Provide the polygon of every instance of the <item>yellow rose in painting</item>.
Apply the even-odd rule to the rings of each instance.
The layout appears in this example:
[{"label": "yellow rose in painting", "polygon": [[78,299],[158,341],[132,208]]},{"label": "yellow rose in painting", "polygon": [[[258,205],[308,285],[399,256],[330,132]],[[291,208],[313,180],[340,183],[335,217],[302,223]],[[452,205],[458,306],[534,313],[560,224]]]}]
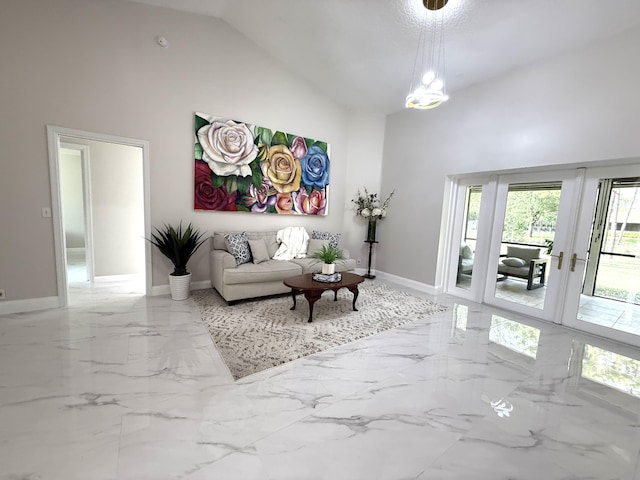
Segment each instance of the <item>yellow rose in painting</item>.
[{"label": "yellow rose in painting", "polygon": [[292,153],[288,147],[284,145],[277,145],[270,147],[267,159],[262,164],[263,175],[268,177],[276,191],[280,193],[290,193],[299,190],[301,179],[301,168],[300,161],[294,157]]}]

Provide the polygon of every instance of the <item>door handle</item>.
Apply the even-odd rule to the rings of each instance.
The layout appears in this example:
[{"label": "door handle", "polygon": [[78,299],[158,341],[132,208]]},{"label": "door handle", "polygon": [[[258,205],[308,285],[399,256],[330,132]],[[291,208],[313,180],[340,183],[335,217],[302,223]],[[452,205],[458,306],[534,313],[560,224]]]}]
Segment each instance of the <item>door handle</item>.
[{"label": "door handle", "polygon": [[557,268],[559,271],[562,267],[563,260],[564,256],[564,252],[562,251],[558,254],[560,255],[550,255],[551,257],[555,257],[558,259],[558,263]]},{"label": "door handle", "polygon": [[579,260],[582,261],[586,261],[585,259],[581,259],[577,258],[577,254],[575,253],[573,253],[571,258],[570,265],[570,271],[573,272],[575,271],[576,262]]}]

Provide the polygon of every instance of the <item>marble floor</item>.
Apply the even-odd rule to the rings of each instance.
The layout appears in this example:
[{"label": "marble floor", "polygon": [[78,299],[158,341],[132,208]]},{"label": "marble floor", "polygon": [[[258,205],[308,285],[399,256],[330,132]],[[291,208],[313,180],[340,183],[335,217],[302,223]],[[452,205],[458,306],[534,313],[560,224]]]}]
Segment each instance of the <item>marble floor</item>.
[{"label": "marble floor", "polygon": [[448,311],[341,347],[277,367],[234,382],[202,324],[193,300],[177,302],[165,297],[146,297],[104,283],[78,296],[70,308],[0,316],[0,480],[225,479],[415,479],[534,480],[573,479],[640,479],[640,350],[448,296],[434,299],[449,306]]},{"label": "marble floor", "polygon": [[[578,313],[578,319],[587,322],[635,334],[640,336],[640,305],[620,301],[602,297],[581,295]],[[525,282],[517,279],[509,279],[504,281],[496,283],[496,297],[513,302],[528,305],[539,309],[543,309],[546,291],[546,287],[530,290],[526,290]]]}]

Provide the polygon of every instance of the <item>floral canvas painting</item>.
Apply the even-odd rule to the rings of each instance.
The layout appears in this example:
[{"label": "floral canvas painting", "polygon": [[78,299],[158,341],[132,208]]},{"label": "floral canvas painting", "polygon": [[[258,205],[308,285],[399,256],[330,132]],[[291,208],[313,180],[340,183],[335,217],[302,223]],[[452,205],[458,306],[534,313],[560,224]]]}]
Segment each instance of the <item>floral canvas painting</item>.
[{"label": "floral canvas painting", "polygon": [[227,211],[237,211],[257,213],[314,215],[325,216],[328,212],[328,197],[330,168],[329,145],[325,142],[282,132],[259,126],[196,112],[195,117],[195,188],[194,205],[196,210]]}]

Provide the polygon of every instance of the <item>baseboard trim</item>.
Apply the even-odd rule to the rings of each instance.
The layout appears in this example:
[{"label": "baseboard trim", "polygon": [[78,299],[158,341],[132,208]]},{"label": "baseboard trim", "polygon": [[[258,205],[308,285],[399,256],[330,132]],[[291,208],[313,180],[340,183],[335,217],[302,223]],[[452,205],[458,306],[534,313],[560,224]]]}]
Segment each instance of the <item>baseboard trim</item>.
[{"label": "baseboard trim", "polygon": [[31,299],[11,300],[0,301],[0,315],[20,313],[57,308],[60,306],[59,301],[57,296],[53,297],[44,297]]},{"label": "baseboard trim", "polygon": [[[432,295],[441,295],[444,291],[443,286],[434,286],[384,272],[378,271],[374,272],[377,278],[398,284],[404,286]],[[164,285],[160,285],[152,286],[151,292],[151,296],[170,295],[170,288],[168,284]],[[210,280],[200,280],[202,281],[191,282],[190,291],[206,289],[212,288]],[[368,271],[365,269],[357,268],[353,271],[359,275],[363,275]]]},{"label": "baseboard trim", "polygon": [[376,271],[375,273],[376,277],[385,280],[435,296],[444,293],[444,288],[441,286],[435,286],[387,273],[386,272]]},{"label": "baseboard trim", "polygon": [[[152,286],[151,292],[151,296],[170,295],[170,288],[169,284],[162,285]],[[199,281],[192,281],[190,287],[190,291],[206,289],[212,288],[211,281],[209,280],[203,280]]]}]

